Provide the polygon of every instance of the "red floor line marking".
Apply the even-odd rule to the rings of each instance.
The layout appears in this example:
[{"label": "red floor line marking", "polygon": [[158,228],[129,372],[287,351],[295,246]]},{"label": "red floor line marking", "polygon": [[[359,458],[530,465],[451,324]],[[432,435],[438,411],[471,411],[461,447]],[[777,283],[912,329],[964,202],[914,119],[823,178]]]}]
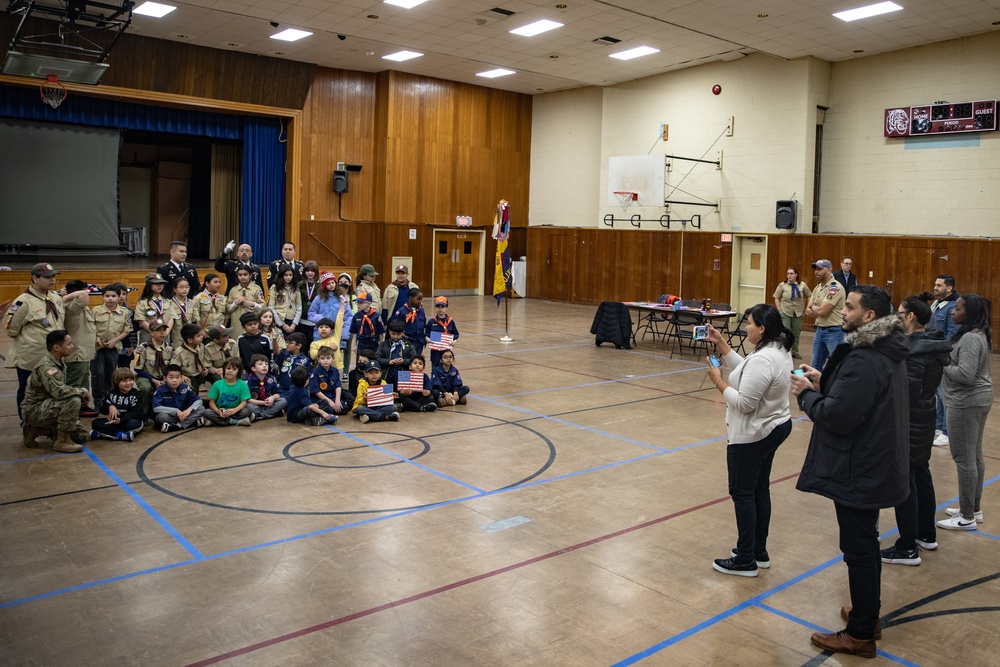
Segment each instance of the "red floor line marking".
[{"label": "red floor line marking", "polygon": [[[289,633],[187,665],[186,667],[202,667],[214,664],[320,631],[445,592],[503,574],[615,538],[730,500],[728,495],[623,529],[529,559],[403,598]],[[799,472],[772,481],[771,485],[784,482],[799,477]]]}]

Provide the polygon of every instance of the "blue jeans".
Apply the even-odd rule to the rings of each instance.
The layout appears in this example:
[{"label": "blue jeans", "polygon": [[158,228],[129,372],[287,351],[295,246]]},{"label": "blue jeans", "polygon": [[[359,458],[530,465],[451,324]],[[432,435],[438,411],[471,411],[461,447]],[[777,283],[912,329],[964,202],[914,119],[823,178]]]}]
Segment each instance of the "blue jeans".
[{"label": "blue jeans", "polygon": [[936,429],[942,432],[942,434],[947,435],[948,433],[946,418],[947,411],[943,399],[943,392],[939,383],[936,392]]},{"label": "blue jeans", "polygon": [[843,329],[839,326],[829,327],[817,327],[813,343],[811,365],[818,370],[822,370],[823,366],[834,350],[838,345],[844,342],[845,336]]}]

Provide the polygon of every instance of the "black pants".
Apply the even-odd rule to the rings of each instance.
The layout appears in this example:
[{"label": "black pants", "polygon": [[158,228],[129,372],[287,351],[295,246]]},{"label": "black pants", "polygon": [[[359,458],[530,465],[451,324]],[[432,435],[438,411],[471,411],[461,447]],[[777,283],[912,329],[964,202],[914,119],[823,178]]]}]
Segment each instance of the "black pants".
[{"label": "black pants", "polygon": [[399,400],[405,411],[420,411],[423,406],[432,403],[436,403],[435,397],[431,394],[425,396],[421,393],[415,392],[408,395],[400,395]]},{"label": "black pants", "polygon": [[23,423],[23,418],[21,406],[25,396],[26,388],[27,383],[32,371],[16,367],[18,385],[16,393],[16,402],[18,415]]},{"label": "black pants", "polygon": [[117,367],[118,355],[117,349],[100,348],[96,352],[95,357],[90,363],[92,379],[92,394],[94,398],[95,406],[100,407],[112,388],[112,376]]},{"label": "black pants", "polygon": [[753,443],[727,445],[727,461],[729,481],[729,491],[734,503],[738,534],[736,560],[740,563],[748,563],[765,552],[771,514],[771,505],[769,489],[769,479],[775,452],[791,432],[792,423],[790,419],[775,428],[763,440]]},{"label": "black pants", "polygon": [[894,508],[899,534],[895,546],[900,549],[910,551],[916,548],[915,538],[930,541],[936,541],[936,527],[935,523],[936,501],[934,486],[928,462],[920,466],[910,468],[910,494],[907,500]]},{"label": "black pants", "polygon": [[852,610],[847,625],[847,632],[856,639],[868,640],[874,638],[874,628],[880,612],[880,585],[881,565],[877,527],[879,515],[879,509],[856,509],[835,502],[835,506],[840,536],[840,546],[848,571]]}]

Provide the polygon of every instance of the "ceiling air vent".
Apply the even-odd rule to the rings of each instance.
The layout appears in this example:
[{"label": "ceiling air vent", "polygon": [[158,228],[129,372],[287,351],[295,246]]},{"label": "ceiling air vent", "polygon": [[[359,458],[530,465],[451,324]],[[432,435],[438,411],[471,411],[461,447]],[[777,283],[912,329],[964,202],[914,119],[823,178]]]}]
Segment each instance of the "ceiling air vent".
[{"label": "ceiling air vent", "polygon": [[488,11],[507,17],[511,16],[515,14],[515,12],[508,10],[500,8],[493,8]]},{"label": "ceiling air vent", "polygon": [[619,43],[621,40],[608,36],[604,36],[593,40],[591,40],[595,43],[603,45],[613,45]]}]

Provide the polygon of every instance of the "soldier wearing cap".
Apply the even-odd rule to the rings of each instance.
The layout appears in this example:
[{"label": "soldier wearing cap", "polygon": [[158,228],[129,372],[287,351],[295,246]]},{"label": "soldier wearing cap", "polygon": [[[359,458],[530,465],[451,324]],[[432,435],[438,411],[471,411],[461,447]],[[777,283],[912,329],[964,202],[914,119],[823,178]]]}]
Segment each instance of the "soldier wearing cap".
[{"label": "soldier wearing cap", "polygon": [[64,306],[60,296],[55,290],[55,277],[59,272],[47,263],[39,263],[31,268],[31,284],[10,306],[6,314],[5,329],[14,342],[5,361],[5,368],[16,368],[18,383],[16,398],[19,416],[23,416],[21,406],[25,396],[25,389],[31,372],[46,355],[46,337],[49,332],[64,328]]},{"label": "soldier wearing cap", "polygon": [[209,369],[213,374],[222,375],[223,365],[227,359],[239,356],[237,343],[231,337],[231,330],[219,325],[215,325],[206,328],[208,342],[204,345]]},{"label": "soldier wearing cap", "polygon": [[72,353],[74,347],[71,335],[67,331],[59,329],[47,333],[45,341],[47,352],[29,375],[22,407],[24,419],[23,442],[26,447],[37,447],[36,438],[41,435],[50,435],[55,431],[53,450],[61,452],[74,453],[82,450],[82,446],[78,443],[89,439],[89,432],[80,421],[79,416],[82,405],[92,400],[88,389],[69,386],[66,382],[66,368],[64,359]]},{"label": "soldier wearing cap", "polygon": [[147,418],[152,418],[152,396],[155,391],[163,382],[166,366],[172,362],[172,349],[167,342],[167,323],[162,317],[156,317],[148,321],[150,339],[136,347],[134,366],[137,377],[136,385],[140,393],[144,412]]},{"label": "soldier wearing cap", "polygon": [[365,264],[360,267],[358,277],[355,293],[366,292],[372,296],[372,306],[376,312],[382,313],[382,306],[381,291],[375,283],[375,279],[379,274],[371,264]]},{"label": "soldier wearing cap", "polygon": [[409,271],[407,266],[402,264],[395,267],[395,280],[387,286],[382,298],[382,304],[381,315],[384,322],[387,322],[389,317],[407,302],[409,289],[417,288],[420,289],[418,285],[410,280]]},{"label": "soldier wearing cap", "polygon": [[166,299],[171,299],[173,295],[173,285],[175,280],[182,276],[186,278],[190,286],[189,298],[194,298],[202,287],[198,277],[197,269],[191,264],[185,262],[188,253],[186,243],[182,241],[173,241],[170,245],[170,261],[161,266],[157,267],[157,271],[166,281],[163,294]]},{"label": "soldier wearing cap", "polygon": [[817,283],[813,290],[805,314],[815,316],[816,331],[813,344],[811,364],[816,369],[821,369],[835,348],[844,341],[845,335],[842,326],[844,319],[842,313],[846,300],[846,290],[833,277],[832,263],[825,258],[812,263]]}]

